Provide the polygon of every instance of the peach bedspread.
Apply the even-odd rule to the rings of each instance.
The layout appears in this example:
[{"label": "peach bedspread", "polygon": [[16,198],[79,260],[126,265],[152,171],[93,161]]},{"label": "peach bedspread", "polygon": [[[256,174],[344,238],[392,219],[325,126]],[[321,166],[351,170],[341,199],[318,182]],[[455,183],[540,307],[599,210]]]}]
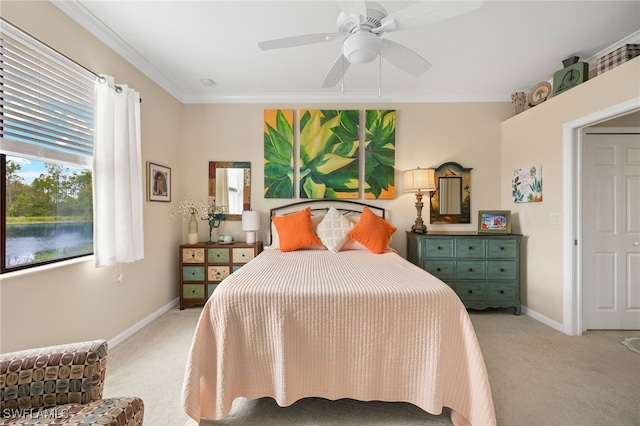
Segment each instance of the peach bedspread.
[{"label": "peach bedspread", "polygon": [[451,408],[453,424],[494,425],[496,421],[491,392],[484,362],[470,318],[460,300],[446,284],[392,252],[376,255],[362,249],[332,253],[326,250],[307,250],[284,253],[277,250],[265,250],[259,256],[223,281],[205,306],[195,332],[184,379],[182,401],[186,414],[198,421],[201,417],[218,419],[227,415],[235,397],[273,397],[280,406],[287,406],[304,397],[321,397],[333,400],[347,398],[360,400],[401,401],[412,403],[435,415],[441,414],[443,406]]}]

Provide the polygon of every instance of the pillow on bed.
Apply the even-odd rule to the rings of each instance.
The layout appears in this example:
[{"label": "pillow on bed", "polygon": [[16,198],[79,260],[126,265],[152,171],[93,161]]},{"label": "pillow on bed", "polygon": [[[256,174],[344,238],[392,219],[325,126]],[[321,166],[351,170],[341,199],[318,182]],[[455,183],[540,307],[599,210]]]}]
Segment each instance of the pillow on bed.
[{"label": "pillow on bed", "polygon": [[372,252],[378,254],[385,251],[391,239],[391,235],[398,229],[387,222],[382,218],[373,213],[365,206],[359,221],[348,233],[348,237],[360,243],[366,247]]},{"label": "pillow on bed", "polygon": [[328,250],[334,253],[338,253],[348,239],[347,234],[354,226],[352,222],[345,217],[337,210],[332,206],[316,228],[317,234],[324,245]]},{"label": "pillow on bed", "polygon": [[313,229],[313,225],[311,219],[310,207],[297,212],[282,216],[276,216],[272,219],[278,232],[279,244],[280,250],[284,252],[293,251],[306,246],[315,245],[322,245],[322,243]]},{"label": "pillow on bed", "polygon": [[[280,249],[280,240],[278,232],[274,222],[272,220],[271,225],[271,243],[268,247],[272,249]],[[321,243],[317,244],[301,247],[301,249],[326,250],[326,247]],[[312,215],[311,218],[312,224],[314,231],[317,229],[317,225],[320,223],[324,216],[316,216]]]}]

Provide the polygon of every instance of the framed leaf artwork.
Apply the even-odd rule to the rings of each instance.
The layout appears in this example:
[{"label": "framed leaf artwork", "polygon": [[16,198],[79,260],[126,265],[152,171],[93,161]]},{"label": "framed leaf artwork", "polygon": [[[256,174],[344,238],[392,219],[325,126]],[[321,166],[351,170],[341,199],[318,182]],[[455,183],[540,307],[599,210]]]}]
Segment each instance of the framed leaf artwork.
[{"label": "framed leaf artwork", "polygon": [[264,198],[294,198],[294,168],[293,161],[294,155],[293,110],[264,110]]},{"label": "framed leaf artwork", "polygon": [[300,198],[319,199],[332,198],[350,199],[359,197],[359,110],[300,110],[299,161],[299,180]]},{"label": "framed leaf artwork", "polygon": [[366,114],[364,176],[364,199],[393,199],[395,195],[395,144],[396,110],[367,110]]},{"label": "framed leaf artwork", "polygon": [[534,165],[528,168],[518,169],[514,170],[512,177],[512,193],[514,203],[542,202],[542,186],[541,165]]}]

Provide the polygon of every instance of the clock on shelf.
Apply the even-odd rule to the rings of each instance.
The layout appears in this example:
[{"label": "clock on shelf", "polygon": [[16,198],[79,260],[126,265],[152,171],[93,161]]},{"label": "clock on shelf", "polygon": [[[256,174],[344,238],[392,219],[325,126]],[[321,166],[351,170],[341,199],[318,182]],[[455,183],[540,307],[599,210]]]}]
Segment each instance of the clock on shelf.
[{"label": "clock on shelf", "polygon": [[574,56],[563,61],[564,68],[554,73],[553,84],[554,88],[553,93],[556,95],[572,88],[587,80],[589,67],[588,63],[584,62],[578,61],[579,58]]},{"label": "clock on shelf", "polygon": [[528,98],[528,104],[532,107],[537,105],[547,100],[548,97],[551,93],[551,84],[547,82],[542,82],[534,86],[529,93]]}]

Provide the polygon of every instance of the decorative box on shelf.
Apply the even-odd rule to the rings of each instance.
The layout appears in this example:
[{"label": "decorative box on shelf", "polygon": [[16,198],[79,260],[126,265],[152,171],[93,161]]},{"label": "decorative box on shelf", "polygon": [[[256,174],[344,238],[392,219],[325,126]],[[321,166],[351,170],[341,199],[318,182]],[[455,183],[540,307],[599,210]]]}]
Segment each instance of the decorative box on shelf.
[{"label": "decorative box on shelf", "polygon": [[640,55],[640,44],[627,44],[603,56],[596,61],[597,76]]},{"label": "decorative box on shelf", "polygon": [[180,306],[181,310],[187,307],[199,306],[204,305],[219,283],[225,278],[256,257],[263,249],[263,242],[250,243],[232,242],[230,243],[218,243],[208,244],[204,243],[192,244],[185,244],[180,246],[179,257]]}]

